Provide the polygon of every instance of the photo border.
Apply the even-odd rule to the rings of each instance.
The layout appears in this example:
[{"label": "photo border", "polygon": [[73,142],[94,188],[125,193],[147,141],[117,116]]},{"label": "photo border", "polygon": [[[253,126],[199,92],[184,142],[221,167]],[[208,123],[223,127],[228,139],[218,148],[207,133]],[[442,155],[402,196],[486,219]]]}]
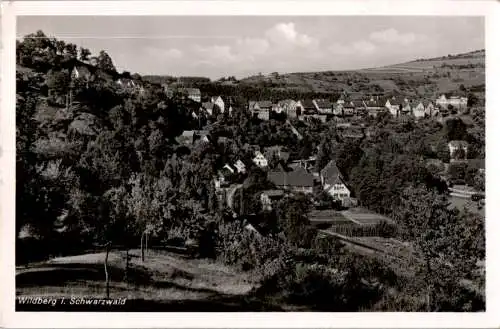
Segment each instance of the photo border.
[{"label": "photo border", "polygon": [[[113,1],[3,1],[2,6],[2,31],[0,132],[1,150],[0,156],[1,234],[0,262],[2,270],[0,326],[53,328],[74,327],[145,327],[206,328],[222,327],[241,328],[269,328],[344,327],[359,328],[370,327],[399,328],[444,327],[448,328],[499,327],[500,293],[498,282],[500,272],[495,251],[500,250],[499,241],[495,233],[499,231],[499,222],[495,217],[499,212],[495,202],[499,197],[500,173],[497,154],[495,150],[499,137],[500,96],[498,85],[500,55],[496,31],[500,31],[499,3],[495,1],[363,1],[281,1],[120,1],[119,5]],[[305,312],[275,313],[256,312],[233,313],[113,313],[14,312],[15,280],[14,262],[15,228],[15,45],[17,15],[124,15],[131,16],[152,15],[156,16],[179,15],[191,16],[196,15],[261,15],[272,16],[335,15],[344,16],[348,15],[477,16],[485,16],[486,82],[486,136],[487,140],[486,175],[486,244],[487,248],[486,267],[486,312],[478,313],[341,313]]]}]

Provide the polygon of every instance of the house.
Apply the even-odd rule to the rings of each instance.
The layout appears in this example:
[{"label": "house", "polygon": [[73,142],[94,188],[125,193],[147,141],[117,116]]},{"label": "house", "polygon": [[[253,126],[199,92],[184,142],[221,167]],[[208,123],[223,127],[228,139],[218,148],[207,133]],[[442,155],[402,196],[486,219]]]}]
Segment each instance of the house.
[{"label": "house", "polygon": [[260,198],[263,210],[268,210],[268,211],[272,210],[272,204],[276,202],[283,198],[285,194],[283,190],[266,190],[261,193]]},{"label": "house", "polygon": [[180,144],[187,146],[192,145],[196,142],[199,141],[206,142],[210,142],[209,132],[206,130],[185,130],[181,135],[176,138],[176,141]]},{"label": "house", "polygon": [[434,117],[438,115],[439,114],[439,110],[438,109],[433,103],[431,100],[423,100],[423,104],[425,109],[425,114],[430,117]]},{"label": "house", "polygon": [[425,107],[422,100],[417,102],[414,102],[412,105],[412,115],[417,119],[425,117]]},{"label": "house", "polygon": [[278,103],[282,108],[285,113],[286,113],[287,117],[297,117],[297,102],[291,99],[288,99],[280,101]]},{"label": "house", "polygon": [[401,96],[395,96],[386,100],[385,106],[393,116],[398,116],[402,114],[404,112],[408,112],[408,114],[411,110],[411,107],[408,107],[409,103],[407,99]]},{"label": "house", "polygon": [[241,160],[237,160],[235,164],[234,165],[234,166],[236,169],[238,173],[245,173],[246,171],[246,167],[244,163]]},{"label": "house", "polygon": [[251,112],[253,116],[257,116],[259,119],[264,120],[269,120],[270,112],[272,109],[273,105],[271,101],[250,101],[249,104],[249,109]]},{"label": "house", "polygon": [[355,110],[355,106],[353,102],[351,101],[347,102],[345,102],[342,106],[342,115],[345,116],[350,116],[354,115]]},{"label": "house", "polygon": [[[450,152],[450,158],[453,159],[467,159],[467,154],[468,144],[466,141],[460,140],[453,140],[448,143],[448,147]],[[457,153],[461,150],[463,150],[463,154]]]},{"label": "house", "polygon": [[209,115],[212,116],[214,112],[214,108],[215,104],[212,102],[203,102],[200,109],[205,112]]},{"label": "house", "polygon": [[143,85],[140,81],[136,81],[132,79],[121,77],[123,78],[119,78],[116,82],[120,87],[130,92],[136,92],[142,94],[145,92]]},{"label": "house", "polygon": [[385,101],[380,97],[371,97],[370,99],[365,101],[366,110],[368,114],[369,115],[375,117],[383,111],[385,111]]},{"label": "house", "polygon": [[360,114],[366,112],[366,106],[365,102],[361,99],[355,99],[357,100],[353,100],[352,103],[354,107],[354,111],[356,114]]},{"label": "house", "polygon": [[303,115],[311,115],[316,113],[316,107],[312,101],[313,100],[299,100],[297,103],[297,108],[299,111],[298,116]]},{"label": "house", "polygon": [[448,99],[443,93],[436,101],[436,105],[441,107],[447,109],[449,105],[453,106],[454,108],[462,110],[466,108],[467,108],[468,97],[453,96],[450,96]]},{"label": "house", "polygon": [[210,102],[218,106],[220,113],[224,113],[225,109],[225,104],[221,96],[217,96],[215,97],[211,97],[211,101]]},{"label": "house", "polygon": [[321,182],[324,190],[335,199],[341,201],[343,205],[349,203],[351,193],[349,189],[345,183],[339,170],[336,164],[335,160],[332,160],[321,170],[320,175]]},{"label": "house", "polygon": [[176,141],[180,144],[185,145],[185,146],[192,145],[194,141],[194,135],[195,131],[193,130],[185,130],[180,136],[176,137]]},{"label": "house", "polygon": [[269,167],[268,166],[268,161],[264,155],[259,151],[255,151],[254,156],[255,154],[255,156],[252,161],[258,166],[261,168]]},{"label": "house", "polygon": [[333,105],[330,101],[323,99],[315,99],[312,101],[317,112],[323,114],[332,114],[333,112]]},{"label": "house", "polygon": [[192,100],[196,102],[201,102],[201,93],[199,89],[197,88],[185,88],[183,91],[187,98]]},{"label": "house", "polygon": [[86,65],[77,65],[75,66],[74,66],[71,72],[71,79],[74,80],[80,80],[85,81],[87,82],[91,80],[92,76],[92,74],[89,69]]},{"label": "house", "polygon": [[275,184],[279,188],[293,191],[293,192],[309,194],[313,193],[314,181],[314,176],[308,172],[303,168],[298,167],[293,171],[289,172],[279,171],[272,171],[268,173],[268,180]]},{"label": "house", "polygon": [[333,115],[338,116],[342,116],[343,112],[343,102],[342,104],[336,103],[335,105],[334,103],[333,111]]}]

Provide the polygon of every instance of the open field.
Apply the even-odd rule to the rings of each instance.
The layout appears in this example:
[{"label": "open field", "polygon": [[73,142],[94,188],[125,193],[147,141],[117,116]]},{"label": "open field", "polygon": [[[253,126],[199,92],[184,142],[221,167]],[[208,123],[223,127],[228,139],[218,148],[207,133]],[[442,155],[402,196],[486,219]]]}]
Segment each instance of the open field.
[{"label": "open field", "polygon": [[360,225],[375,225],[381,221],[386,221],[390,223],[394,223],[391,219],[385,216],[381,215],[360,207],[356,208],[351,208],[341,212],[345,217],[356,223]]}]

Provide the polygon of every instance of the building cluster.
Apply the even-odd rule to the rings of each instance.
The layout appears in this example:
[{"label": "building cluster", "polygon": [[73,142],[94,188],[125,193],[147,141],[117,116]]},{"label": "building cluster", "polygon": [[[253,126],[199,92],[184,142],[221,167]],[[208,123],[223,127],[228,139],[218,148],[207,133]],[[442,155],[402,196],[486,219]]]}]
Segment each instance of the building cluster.
[{"label": "building cluster", "polygon": [[[313,157],[307,159],[291,160],[289,152],[285,151],[279,146],[268,147],[261,151],[256,147],[253,156],[249,162],[245,163],[242,158],[233,163],[227,163],[218,172],[214,180],[216,191],[222,201],[227,199],[226,191],[238,181],[245,178],[249,167],[255,166],[266,172],[267,180],[273,184],[274,188],[270,190],[265,190],[260,193],[260,199],[263,209],[271,209],[274,201],[277,201],[286,196],[297,193],[302,193],[312,198],[319,191],[323,191],[329,195],[335,201],[340,205],[347,207],[357,204],[351,196],[351,192],[343,176],[337,167],[336,163],[333,159],[320,172],[315,172],[314,167],[317,158]],[[277,161],[278,165],[271,167],[271,162],[273,159]]]},{"label": "building cluster", "polygon": [[311,117],[316,117],[322,121],[326,121],[331,117],[347,117],[357,115],[363,115],[376,116],[383,112],[388,112],[395,117],[405,116],[417,118],[430,117],[435,117],[440,114],[447,113],[449,109],[464,110],[467,108],[467,97],[452,96],[448,98],[443,94],[435,100],[427,99],[412,99],[408,97],[397,96],[384,97],[380,95],[356,98],[343,94],[335,101],[324,99],[311,99],[297,100],[287,99],[276,102],[272,102],[268,100],[249,101],[248,106],[248,110],[255,116],[263,120],[269,120],[273,114],[284,114],[288,117],[295,117],[301,119]]}]

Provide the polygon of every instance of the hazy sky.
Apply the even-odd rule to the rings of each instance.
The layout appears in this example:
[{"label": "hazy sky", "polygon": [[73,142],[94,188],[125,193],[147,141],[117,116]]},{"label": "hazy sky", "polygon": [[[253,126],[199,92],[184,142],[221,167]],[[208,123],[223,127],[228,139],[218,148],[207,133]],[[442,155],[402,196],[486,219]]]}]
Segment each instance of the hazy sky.
[{"label": "hazy sky", "polygon": [[439,56],[484,48],[484,19],[480,17],[408,16],[299,16],[295,17],[277,16],[214,16],[207,17],[181,16],[154,17],[94,16],[26,16],[18,18],[17,25],[19,38],[40,29],[47,34],[88,48],[95,54],[102,49],[110,54],[118,70],[126,70],[143,74],[194,75],[215,78],[232,75],[241,77],[257,73],[353,69],[394,64],[417,58]]}]

